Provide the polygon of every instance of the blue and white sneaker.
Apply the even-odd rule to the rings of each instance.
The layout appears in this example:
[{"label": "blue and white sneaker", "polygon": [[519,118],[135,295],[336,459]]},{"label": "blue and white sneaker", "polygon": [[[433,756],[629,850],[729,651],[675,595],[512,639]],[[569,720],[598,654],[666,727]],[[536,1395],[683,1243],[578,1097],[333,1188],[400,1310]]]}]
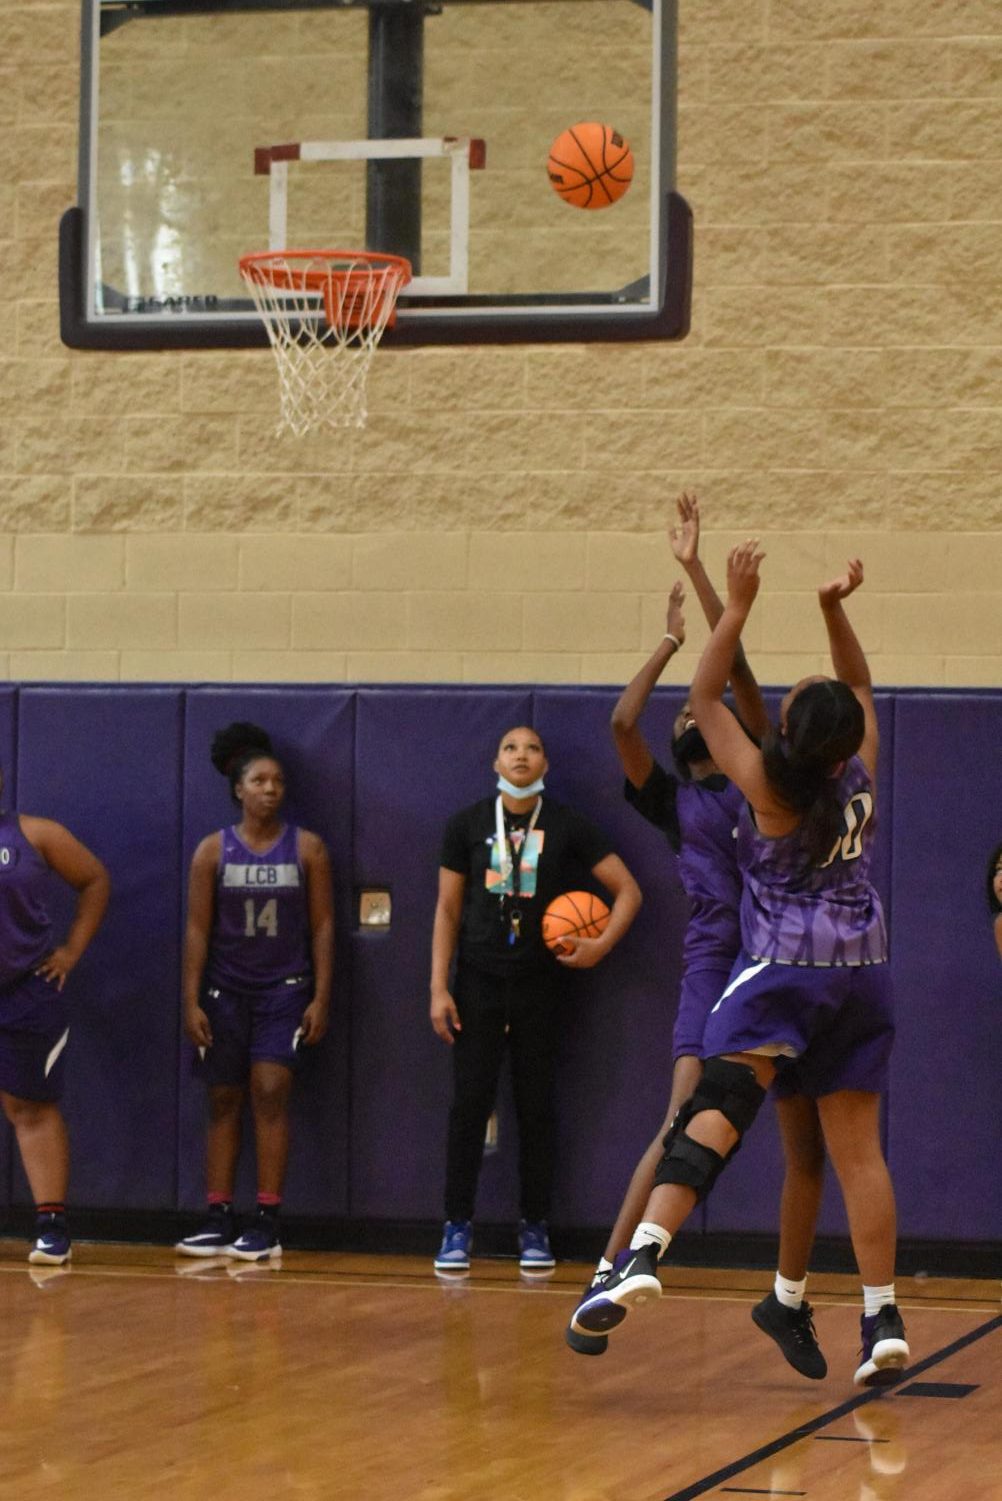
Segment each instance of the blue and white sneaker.
[{"label": "blue and white sneaker", "polygon": [[555,1258],[551,1249],[548,1234],[548,1228],[545,1221],[533,1222],[524,1220],[520,1222],[518,1237],[519,1253],[519,1265],[522,1270],[535,1271],[551,1269],[555,1267]]},{"label": "blue and white sneaker", "polygon": [[586,1335],[604,1334],[621,1323],[631,1309],[651,1300],[660,1298],[662,1289],[656,1274],[658,1247],[650,1244],[637,1249],[627,1249],[616,1254],[612,1269],[602,1283],[586,1291],[571,1318],[570,1330],[577,1334]]},{"label": "blue and white sneaker", "polygon": [[898,1381],[910,1357],[903,1322],[895,1304],[887,1304],[880,1308],[876,1315],[861,1317],[862,1347],[860,1353],[860,1363],[854,1375],[855,1386],[876,1387],[890,1385]]},{"label": "blue and white sneaker", "polygon": [[234,1238],[235,1227],[231,1207],[223,1205],[211,1206],[206,1222],[199,1229],[176,1243],[175,1251],[180,1254],[196,1257],[217,1257],[224,1253]]},{"label": "blue and white sneaker", "polygon": [[461,1271],[469,1269],[472,1246],[472,1223],[468,1221],[445,1221],[442,1243],[434,1260],[434,1268],[438,1271]]},{"label": "blue and white sneaker", "polygon": [[65,1219],[61,1215],[51,1214],[43,1214],[38,1217],[36,1225],[36,1237],[34,1245],[28,1256],[29,1263],[56,1266],[61,1265],[71,1259],[72,1249]]},{"label": "blue and white sneaker", "polygon": [[279,1221],[274,1215],[259,1213],[255,1221],[224,1249],[226,1255],[246,1261],[264,1261],[272,1257],[276,1258],[282,1256],[282,1248],[279,1239]]}]

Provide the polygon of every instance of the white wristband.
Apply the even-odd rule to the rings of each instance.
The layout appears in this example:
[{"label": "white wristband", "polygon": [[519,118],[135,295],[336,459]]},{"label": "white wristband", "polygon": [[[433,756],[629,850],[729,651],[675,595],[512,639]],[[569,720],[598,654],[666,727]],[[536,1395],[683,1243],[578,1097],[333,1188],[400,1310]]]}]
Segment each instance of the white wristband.
[{"label": "white wristband", "polygon": [[667,631],[662,639],[671,641],[674,645],[677,651],[680,651],[682,643],[676,636]]}]

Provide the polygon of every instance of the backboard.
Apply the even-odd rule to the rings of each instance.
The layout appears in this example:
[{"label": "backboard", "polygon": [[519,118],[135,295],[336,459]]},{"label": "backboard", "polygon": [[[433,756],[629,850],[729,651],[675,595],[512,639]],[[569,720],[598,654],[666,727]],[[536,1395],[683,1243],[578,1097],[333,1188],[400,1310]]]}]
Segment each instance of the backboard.
[{"label": "backboard", "polygon": [[[679,338],[688,330],[691,271],[691,214],[675,188],[676,0],[83,0],[79,204],[64,215],[60,235],[60,293],[63,341],[80,348],[239,347],[267,342],[237,267],[241,255],[278,248],[350,248],[404,255],[414,271],[385,344]],[[546,168],[550,143],[568,127],[584,120],[609,124],[630,143],[635,163],[634,181],[621,200],[598,210],[574,208],[553,191]]]}]

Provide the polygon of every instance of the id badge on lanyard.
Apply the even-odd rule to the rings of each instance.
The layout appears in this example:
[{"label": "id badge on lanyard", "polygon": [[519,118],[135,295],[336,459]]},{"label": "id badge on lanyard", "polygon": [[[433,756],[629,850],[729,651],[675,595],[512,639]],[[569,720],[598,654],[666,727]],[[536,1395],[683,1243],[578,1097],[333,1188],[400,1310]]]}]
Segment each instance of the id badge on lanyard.
[{"label": "id badge on lanyard", "polygon": [[513,839],[509,840],[504,819],[504,806],[500,793],[496,800],[496,832],[502,890],[501,895],[503,914],[505,895],[502,888],[511,880],[512,904],[508,914],[508,942],[511,947],[521,938],[522,913],[519,904],[521,881],[521,861],[528,847],[528,842],[537,822],[542,806],[542,798],[538,797],[529,822],[526,828],[516,857]]}]

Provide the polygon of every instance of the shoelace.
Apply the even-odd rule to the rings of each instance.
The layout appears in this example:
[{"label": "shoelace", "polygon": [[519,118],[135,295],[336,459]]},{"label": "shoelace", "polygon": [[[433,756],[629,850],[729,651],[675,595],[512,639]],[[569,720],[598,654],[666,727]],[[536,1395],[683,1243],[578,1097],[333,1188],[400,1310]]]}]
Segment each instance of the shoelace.
[{"label": "shoelace", "polygon": [[796,1316],[790,1325],[798,1343],[805,1346],[817,1344],[817,1337],[813,1317],[813,1311],[811,1306],[804,1302],[796,1312]]}]

